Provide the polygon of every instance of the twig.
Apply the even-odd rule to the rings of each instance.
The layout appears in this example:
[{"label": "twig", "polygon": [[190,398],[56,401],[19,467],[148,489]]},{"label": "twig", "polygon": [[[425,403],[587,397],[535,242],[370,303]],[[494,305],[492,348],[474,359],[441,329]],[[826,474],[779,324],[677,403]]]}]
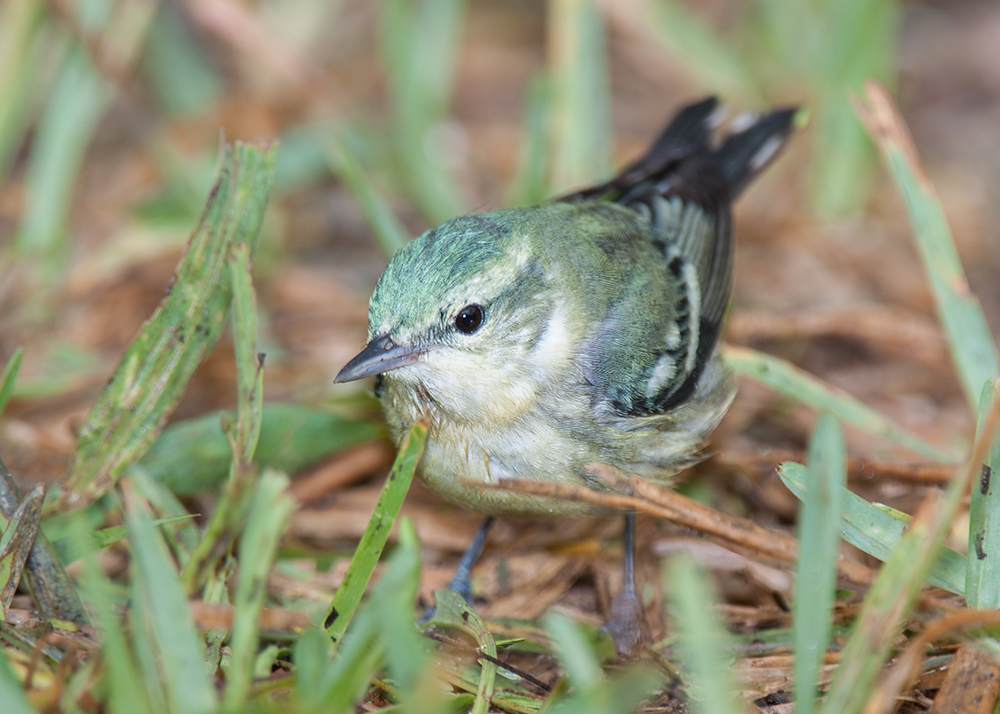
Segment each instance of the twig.
[{"label": "twig", "polygon": [[[594,464],[588,470],[606,482],[628,488],[630,494],[604,493],[571,484],[536,481],[524,479],[501,479],[497,484],[479,484],[483,489],[504,490],[582,502],[617,510],[632,509],[650,514],[702,533],[724,546],[742,554],[787,566],[794,563],[797,555],[797,541],[789,535],[762,527],[748,520],[729,515],[703,505],[678,493],[643,480],[639,476],[627,477],[608,465]],[[874,579],[873,570],[842,557],[838,560],[838,569],[844,581],[857,586],[869,586]]]},{"label": "twig", "polygon": [[475,656],[486,660],[524,680],[529,682],[547,693],[552,691],[552,687],[524,671],[484,652],[480,648],[475,648],[433,630],[427,630],[423,632],[427,637],[469,653],[475,654]]},{"label": "twig", "polygon": [[[905,463],[869,460],[865,459],[847,459],[848,477],[856,480],[887,479],[927,485],[941,485],[949,482],[960,465],[939,462]],[[779,464],[789,461],[803,463],[806,457],[805,452],[789,449],[769,449],[758,451],[723,451],[713,456],[712,462],[725,468],[749,472],[772,472]]]},{"label": "twig", "polygon": [[963,610],[948,615],[932,625],[911,642],[892,668],[885,673],[877,690],[877,696],[864,712],[879,711],[879,707],[884,707],[886,702],[894,701],[899,693],[909,688],[915,678],[919,663],[928,644],[950,633],[977,627],[1000,626],[1000,611]]}]

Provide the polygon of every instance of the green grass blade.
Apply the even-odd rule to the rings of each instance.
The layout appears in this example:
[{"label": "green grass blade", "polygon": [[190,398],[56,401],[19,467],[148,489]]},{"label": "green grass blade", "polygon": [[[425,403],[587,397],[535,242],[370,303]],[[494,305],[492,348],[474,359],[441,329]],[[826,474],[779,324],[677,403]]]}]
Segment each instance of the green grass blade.
[{"label": "green grass blade", "polygon": [[171,525],[162,531],[180,566],[185,566],[202,535],[198,524],[190,519],[191,515],[179,499],[164,486],[153,480],[140,466],[134,466],[127,472],[137,494],[152,507],[153,512],[161,516],[160,522]]},{"label": "green grass blade", "polygon": [[[229,479],[204,531],[201,541],[197,543],[182,571],[182,581],[189,594],[219,570],[214,566],[227,550],[226,543],[242,530],[244,517],[254,488],[258,472],[252,461],[261,429],[263,382],[263,355],[256,355],[256,301],[251,279],[250,253],[247,244],[230,245],[228,265],[233,289],[233,320],[234,342],[237,371],[237,404],[235,420],[223,418],[223,426],[232,454]],[[248,681],[237,681],[237,699],[245,698]],[[243,663],[247,668],[252,667],[252,660]]]},{"label": "green grass blade", "polygon": [[958,373],[970,405],[976,409],[985,380],[1000,377],[1000,356],[979,302],[971,292],[958,254],[954,244],[943,207],[921,163],[907,128],[898,111],[888,90],[874,82],[867,82],[866,95],[871,108],[857,106],[904,200],[923,263]]},{"label": "green grass blade", "polygon": [[832,611],[834,607],[841,524],[841,510],[846,481],[846,449],[842,432],[836,419],[825,413],[819,417],[809,448],[809,476],[798,521],[799,554],[796,565],[796,587],[794,609],[794,688],[798,714],[810,714],[814,711],[818,674],[830,641]]},{"label": "green grass blade", "polygon": [[311,692],[299,691],[301,700],[313,706],[313,710],[332,714],[355,711],[356,703],[369,687],[373,676],[384,666],[385,646],[378,637],[378,626],[376,614],[369,608],[362,608],[357,617],[353,619],[351,627],[333,659],[322,674],[319,687]]},{"label": "green grass blade", "polygon": [[[115,543],[124,540],[127,536],[127,529],[123,526],[114,526],[90,532],[85,531],[80,535],[55,541],[52,544],[63,565],[68,565],[90,554]],[[190,521],[196,516],[190,514],[153,520],[153,524],[157,526],[186,521]]]},{"label": "green grass blade", "polygon": [[326,670],[330,667],[332,658],[332,644],[322,629],[317,627],[305,628],[293,644],[291,657],[295,668],[295,694],[300,704],[305,705],[310,704],[315,706],[319,700],[317,696]]},{"label": "green grass blade", "polygon": [[339,643],[356,610],[376,564],[379,559],[410,485],[427,438],[427,426],[422,422],[416,422],[404,440],[381,493],[370,520],[349,565],[344,578],[336,593],[324,619],[324,627],[334,642]]},{"label": "green grass blade", "polygon": [[[448,589],[435,591],[435,611],[430,623],[447,627],[454,627],[467,633],[475,639],[479,650],[495,660],[498,655],[493,637],[487,630],[483,621],[471,606],[455,591]],[[469,714],[488,714],[493,696],[497,667],[494,661],[482,660],[480,676],[475,698]]]},{"label": "green grass blade", "polygon": [[734,51],[735,43],[717,35],[704,21],[683,4],[674,0],[656,0],[648,4],[651,26],[656,32],[657,37],[665,44],[700,82],[730,101],[753,104],[760,103],[762,95],[757,79],[751,71],[746,58]]},{"label": "green grass blade", "polygon": [[235,358],[237,369],[237,414],[234,438],[238,446],[237,455],[247,464],[253,460],[260,433],[262,417],[264,355],[256,353],[256,333],[257,329],[256,298],[252,283],[250,246],[246,243],[237,243],[230,246],[229,266],[231,283],[233,287],[233,325]]},{"label": "green grass blade", "polygon": [[44,83],[39,82],[38,61],[38,36],[44,20],[44,3],[39,0],[13,0],[0,6],[0,176],[6,174],[15,151],[23,138],[28,119],[28,109],[32,92],[45,91]]},{"label": "green grass blade", "polygon": [[[294,404],[268,403],[263,406],[261,429],[254,458],[261,468],[269,467],[292,474],[338,451],[384,436],[384,428],[366,420],[351,419],[326,410]],[[234,418],[234,412],[212,412],[200,417],[175,423],[166,428],[139,463],[153,479],[182,496],[216,491],[228,475],[232,451],[221,426],[220,417]]]},{"label": "green grass blade", "polygon": [[354,197],[362,211],[368,224],[385,254],[390,257],[409,241],[409,237],[406,230],[390,209],[388,204],[374,186],[365,172],[350,143],[348,136],[341,134],[332,138],[326,145],[328,161],[331,169],[344,183]]},{"label": "green grass blade", "polygon": [[[871,503],[846,489],[843,493],[841,535],[845,540],[861,550],[884,562],[888,560],[897,547],[911,519],[909,515],[883,505]],[[948,548],[944,548],[927,574],[927,582],[958,594],[964,594],[966,563],[965,557]],[[806,467],[795,463],[782,463],[778,471],[783,483],[802,501],[809,476]]]},{"label": "green grass blade", "polygon": [[132,553],[134,615],[140,618],[140,628],[148,633],[149,645],[156,660],[170,710],[176,714],[197,714],[212,710],[216,703],[215,691],[207,670],[204,650],[192,621],[186,598],[164,543],[145,507],[133,498],[126,498],[126,521]]},{"label": "green grass blade", "polygon": [[455,61],[466,4],[465,0],[383,0],[379,8],[382,58],[387,70],[394,113],[405,113],[405,120],[424,128],[445,116],[450,101],[456,70]]},{"label": "green grass blade", "polygon": [[[22,577],[28,584],[33,602],[37,610],[47,616],[82,624],[91,624],[78,594],[75,585],[60,562],[57,553],[48,538],[43,533],[37,532]],[[0,525],[6,525],[6,516],[13,513],[22,499],[20,490],[4,464],[0,459]]]},{"label": "green grass blade", "polygon": [[679,643],[682,663],[690,682],[688,689],[692,711],[698,714],[736,714],[744,710],[735,695],[736,689],[729,675],[730,651],[728,636],[713,614],[714,597],[706,574],[688,556],[678,556],[671,559],[668,567],[670,608],[680,639]]},{"label": "green grass blade", "polygon": [[553,611],[545,617],[544,624],[555,645],[555,651],[571,684],[579,688],[585,688],[604,679],[599,660],[586,636],[582,633],[579,627],[564,615]]},{"label": "green grass blade", "polygon": [[419,78],[421,99],[428,117],[444,116],[447,111],[457,73],[457,60],[467,0],[419,0],[410,4],[416,6],[415,25],[411,30],[411,38],[413,53],[405,59],[414,66],[414,77]]},{"label": "green grass blade", "polygon": [[[737,40],[749,40],[748,57],[777,58],[796,73],[813,76],[826,62],[826,47],[829,42],[828,33],[829,24],[819,14],[817,4],[800,2],[796,0],[772,0],[756,6],[757,12],[751,18],[747,28]],[[742,27],[741,22],[734,27]]]},{"label": "green grass blade", "polygon": [[611,122],[609,81],[603,25],[598,2],[594,0],[549,0],[549,42],[553,163],[552,186],[558,193],[606,178],[611,172]]},{"label": "green grass blade", "polygon": [[264,471],[257,483],[245,529],[241,538],[239,569],[234,598],[234,615],[232,635],[230,640],[231,658],[224,701],[226,707],[235,710],[245,705],[253,675],[253,668],[259,645],[259,616],[263,605],[268,574],[274,562],[277,547],[288,518],[295,508],[294,502],[288,494],[288,477],[273,471]]},{"label": "green grass blade", "polygon": [[724,352],[725,363],[736,372],[760,381],[792,399],[829,412],[843,421],[924,455],[939,461],[950,461],[956,459],[953,455],[928,444],[908,432],[901,426],[867,406],[841,389],[826,384],[786,361],[748,348],[727,346]]},{"label": "green grass blade", "polygon": [[4,410],[11,397],[13,396],[15,385],[23,357],[23,349],[18,347],[8,360],[4,367],[2,374],[0,374],[0,416],[2,416]]},{"label": "green grass blade", "polygon": [[[109,584],[93,557],[84,558],[84,590],[95,611],[101,635],[101,651],[107,687],[107,703],[110,714],[151,714],[152,708],[146,693],[141,685],[141,679],[114,606]],[[74,537],[79,541],[88,535],[81,525],[79,532]]]},{"label": "green grass blade", "polygon": [[819,94],[812,107],[813,113],[810,123],[814,125],[817,139],[812,165],[809,172],[809,183],[812,205],[819,216],[833,218],[859,212],[869,194],[875,161],[875,157],[866,140],[864,131],[844,97],[852,86],[838,81]]},{"label": "green grass blade", "polygon": [[7,656],[0,647],[0,699],[3,703],[4,714],[38,714],[26,699],[22,685],[15,676],[10,667]]},{"label": "green grass blade", "polygon": [[854,714],[861,711],[872,691],[877,677],[890,653],[905,618],[910,611],[939,544],[937,529],[928,517],[914,521],[883,568],[866,597],[863,611],[856,621],[852,633],[843,651],[840,663],[821,710],[824,714]]},{"label": "green grass blade", "polygon": [[991,434],[1000,426],[1000,397],[991,403],[987,418],[983,422],[983,433],[977,436],[971,455],[948,485],[943,498],[936,492],[931,492],[922,504],[917,514],[910,522],[897,547],[884,565],[865,598],[865,603],[842,653],[842,658],[823,705],[822,714],[854,714],[861,711],[874,689],[876,679],[883,666],[927,576],[942,549],[942,545],[959,507],[969,488],[981,471],[981,463],[986,458]]},{"label": "green grass blade", "polygon": [[[825,76],[828,85],[836,85],[839,90],[852,84],[858,85],[869,77],[885,82],[893,82],[895,74],[897,37],[900,11],[897,3],[880,0],[847,0],[838,4],[835,12],[830,13],[831,21],[827,27],[828,55],[837,61],[817,63],[816,69],[818,73]],[[847,98],[841,93],[842,100]]]},{"label": "green grass blade", "polygon": [[876,158],[863,128],[849,102],[850,93],[860,88],[866,79],[875,78],[891,84],[895,81],[897,41],[900,17],[899,3],[882,0],[849,0],[836,6],[836,11],[817,18],[820,31],[814,35],[819,48],[810,72],[819,91],[815,101],[816,150],[810,177],[813,204],[820,215],[835,216],[860,211],[867,197]]},{"label": "green grass blade", "polygon": [[[966,579],[966,598],[969,609],[1000,609],[1000,486],[995,481],[1000,475],[1000,440],[994,435],[987,462],[983,464],[980,478],[974,482],[971,492],[970,523]],[[984,386],[980,402],[979,429],[982,432],[987,410],[997,394],[997,383],[991,379]]]},{"label": "green grass blade", "polygon": [[[440,157],[431,155],[435,143],[429,139],[435,136],[430,129],[423,131],[397,131],[396,145],[403,174],[407,181],[407,188],[427,220],[433,224],[437,224],[468,212],[454,178]],[[444,144],[443,140],[437,143]]]},{"label": "green grass blade", "polygon": [[414,604],[420,579],[420,545],[412,520],[404,516],[400,519],[398,544],[389,559],[384,573],[372,590],[371,605],[378,617],[381,640],[384,644],[388,669],[397,688],[403,710],[411,712],[435,712],[444,710],[444,694],[430,671],[433,661],[428,650],[428,641],[417,631]]},{"label": "green grass blade", "polygon": [[101,116],[112,98],[111,88],[99,74],[82,48],[74,46],[70,50],[56,79],[37,127],[27,170],[27,188],[28,202],[17,234],[16,245],[21,253],[41,257],[52,267],[61,259],[65,246],[65,224],[73,187],[86,148]]},{"label": "green grass blade", "polygon": [[912,166],[907,163],[905,155],[897,149],[891,149],[887,155],[894,176],[905,198],[925,266],[937,303],[938,309],[958,372],[971,403],[975,405],[980,385],[988,378],[996,378],[1000,372],[996,346],[977,298],[970,293],[950,233],[942,207],[934,195],[918,183]]},{"label": "green grass blade", "polygon": [[536,76],[530,83],[527,94],[525,116],[522,128],[522,139],[518,170],[510,188],[507,202],[513,206],[535,205],[543,202],[550,197],[552,191],[549,185],[547,172],[548,142],[548,132],[551,109],[551,89],[546,76]]},{"label": "green grass blade", "polygon": [[232,285],[225,265],[231,243],[248,243],[253,253],[265,210],[277,153],[276,145],[254,146],[238,143],[233,147],[224,144],[218,176],[184,256],[179,263],[171,290],[126,351],[107,388],[99,398],[82,430],[64,498],[67,505],[80,506],[100,496],[119,476],[126,467],[148,450],[182,395],[187,382],[221,335],[232,298]]},{"label": "green grass blade", "polygon": [[370,685],[371,676],[386,663],[401,699],[400,706],[403,712],[432,712],[445,711],[441,705],[439,685],[426,669],[430,663],[425,644],[415,627],[413,605],[419,581],[420,558],[419,543],[411,520],[405,517],[400,520],[398,545],[388,559],[384,573],[373,587],[370,598],[353,619],[331,663],[329,651],[331,638],[317,630],[307,634],[295,647],[295,665],[303,680],[295,684],[299,700],[325,712],[354,712],[358,701]]},{"label": "green grass blade", "polygon": [[21,574],[32,547],[41,516],[41,509],[45,491],[44,486],[39,485],[22,501],[5,526],[0,542],[0,622],[5,617],[21,578]]},{"label": "green grass blade", "polygon": [[465,0],[381,0],[379,7],[381,54],[386,71],[391,102],[393,139],[405,182],[421,210],[431,222],[438,223],[466,212],[454,177],[448,167],[445,154],[450,148],[435,131],[445,123],[455,72],[455,57],[466,4]]},{"label": "green grass blade", "polygon": [[[64,394],[80,387],[82,383],[97,377],[100,369],[97,354],[91,351],[73,346],[63,342],[56,341],[33,378],[19,380],[14,389],[13,398],[32,399]],[[34,298],[41,298],[43,293],[38,293]]]},{"label": "green grass blade", "polygon": [[[233,557],[227,555],[217,563],[218,567],[208,571],[205,583],[201,592],[201,600],[208,604],[228,604],[232,602],[232,597],[229,586],[233,575],[233,568],[238,567],[238,561]],[[204,634],[204,642],[206,646],[206,653],[205,658],[210,672],[218,672],[223,666],[223,643],[227,641],[232,628],[210,628]]]},{"label": "green grass blade", "polygon": [[281,196],[300,190],[306,190],[326,180],[331,169],[326,147],[329,138],[315,126],[305,125],[290,126],[280,134],[281,149],[276,168],[274,190],[276,195]]},{"label": "green grass blade", "polygon": [[106,503],[98,502],[79,510],[62,513],[46,514],[40,524],[40,531],[46,535],[55,547],[55,543],[61,540],[73,540],[78,533],[94,531],[101,528],[107,518],[108,510]]},{"label": "green grass blade", "polygon": [[[494,695],[494,703],[510,703],[512,711],[569,714],[605,714],[609,712],[622,712],[643,711],[639,703],[654,696],[657,689],[663,686],[663,673],[652,670],[641,663],[635,663],[607,679],[598,669],[598,678],[579,686],[574,685],[566,697],[566,683],[569,678],[560,680],[540,710],[537,703],[529,699],[507,698],[507,691],[501,690]],[[569,654],[574,646],[586,648],[586,657],[596,660],[597,654],[579,626],[558,615],[545,619],[552,635],[556,638],[559,649],[560,662],[568,672],[573,665],[566,664],[565,656],[580,658],[580,651]],[[554,620],[561,620],[562,624],[551,626]]]},{"label": "green grass blade", "polygon": [[143,50],[140,67],[157,102],[166,114],[191,116],[204,112],[223,96],[225,88],[224,82],[205,55],[198,40],[194,37],[182,9],[160,2]]},{"label": "green grass blade", "polygon": [[130,637],[135,664],[140,676],[141,686],[149,699],[153,710],[158,714],[167,714],[172,711],[169,701],[170,696],[166,689],[156,642],[156,633],[154,629],[154,619],[150,604],[150,599],[145,593],[146,585],[144,581],[135,576],[134,571],[130,581],[130,597],[127,607],[127,631]]}]

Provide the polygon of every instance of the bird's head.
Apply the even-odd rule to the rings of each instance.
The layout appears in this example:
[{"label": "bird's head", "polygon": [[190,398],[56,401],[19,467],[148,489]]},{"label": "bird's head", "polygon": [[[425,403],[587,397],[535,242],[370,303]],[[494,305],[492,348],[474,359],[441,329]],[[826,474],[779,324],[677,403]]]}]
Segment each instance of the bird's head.
[{"label": "bird's head", "polygon": [[525,209],[461,217],[447,222],[409,243],[393,257],[378,283],[370,301],[368,346],[342,369],[335,381],[344,382],[379,374],[400,389],[423,393],[438,408],[456,419],[512,409],[534,397],[538,382],[545,379],[544,366],[537,357],[540,345],[551,359],[553,349],[566,347],[565,316],[552,286],[553,276],[546,272],[537,234],[524,219]]}]

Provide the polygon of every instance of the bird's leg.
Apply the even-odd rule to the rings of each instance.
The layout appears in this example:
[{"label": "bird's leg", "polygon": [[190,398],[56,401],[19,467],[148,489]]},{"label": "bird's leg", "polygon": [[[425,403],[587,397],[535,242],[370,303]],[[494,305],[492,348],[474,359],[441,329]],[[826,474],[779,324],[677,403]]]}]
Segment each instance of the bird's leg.
[{"label": "bird's leg", "polygon": [[624,574],[622,591],[612,600],[609,620],[605,628],[612,637],[617,653],[621,658],[633,655],[641,645],[643,640],[642,620],[643,616],[643,607],[636,588],[634,566],[634,513],[629,512],[625,514],[624,541]]},{"label": "bird's leg", "polygon": [[[446,587],[457,592],[471,605],[473,597],[471,583],[471,570],[478,560],[484,548],[488,533],[493,521],[493,516],[486,516],[480,525],[472,541],[464,553],[457,567],[454,575]],[[426,609],[423,615],[419,619],[420,623],[427,623],[433,616],[436,608],[432,606]]]},{"label": "bird's leg", "polygon": [[471,585],[471,569],[477,563],[482,552],[493,520],[493,516],[487,516],[480,525],[472,541],[460,560],[454,575],[448,584],[448,588],[457,592],[471,605],[473,596]]}]

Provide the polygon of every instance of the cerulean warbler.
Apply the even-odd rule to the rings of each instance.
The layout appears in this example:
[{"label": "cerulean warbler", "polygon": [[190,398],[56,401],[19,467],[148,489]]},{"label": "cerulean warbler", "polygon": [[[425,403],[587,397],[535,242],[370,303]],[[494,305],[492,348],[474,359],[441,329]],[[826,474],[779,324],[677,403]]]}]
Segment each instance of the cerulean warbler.
[{"label": "cerulean warbler", "polygon": [[539,206],[499,210],[455,218],[422,234],[392,257],[370,300],[368,346],[335,377],[338,383],[376,375],[375,393],[382,402],[393,439],[399,443],[415,421],[428,414],[431,428],[417,475],[451,502],[492,514],[535,515],[579,515],[593,512],[592,505],[475,486],[509,477],[544,480],[604,488],[585,468],[600,462],[666,485],[678,470],[698,460],[705,440],[730,406],[736,386],[718,356],[717,344],[731,293],[733,254],[731,201],[774,158],[791,131],[795,110],[790,109],[731,123],[727,136],[715,142],[716,100],[711,98],[681,110],[645,155],[608,182]]}]

